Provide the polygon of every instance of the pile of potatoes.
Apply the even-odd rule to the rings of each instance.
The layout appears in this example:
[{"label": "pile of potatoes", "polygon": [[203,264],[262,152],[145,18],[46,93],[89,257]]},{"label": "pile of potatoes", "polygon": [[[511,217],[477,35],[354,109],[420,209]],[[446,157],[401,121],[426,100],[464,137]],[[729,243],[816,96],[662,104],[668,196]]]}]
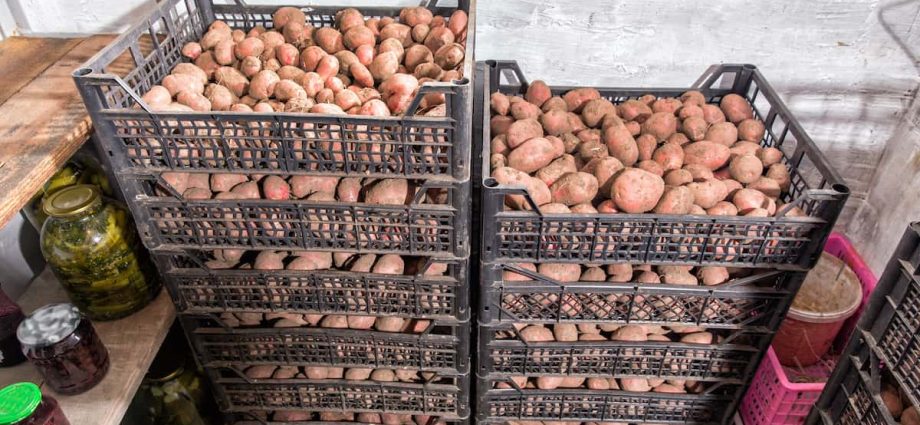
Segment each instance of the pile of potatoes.
[{"label": "pile of potatoes", "polygon": [[[653,341],[708,345],[719,343],[722,338],[701,328],[688,326],[626,325],[600,324],[580,324],[529,325],[519,324],[513,325],[518,329],[517,334],[507,331],[498,333],[499,339],[515,339],[519,336],[526,343],[564,342],[606,342],[610,341],[639,342]],[[687,380],[648,378],[624,378],[620,379],[553,376],[515,377],[515,382],[522,388],[534,388],[547,390],[561,388],[582,388],[594,390],[622,390],[635,392],[661,392],[676,393],[699,392],[702,388],[701,383]],[[682,373],[681,365],[675,364],[674,374]],[[509,388],[508,383],[498,383],[496,388]],[[536,350],[534,362],[539,362],[539,350]]]},{"label": "pile of potatoes", "polygon": [[[495,93],[491,94],[491,176],[501,184],[525,186],[543,213],[647,213],[681,215],[735,215],[761,217],[774,216],[783,205],[781,198],[791,187],[791,175],[780,149],[760,146],[765,134],[764,124],[755,118],[753,109],[746,99],[736,94],[725,95],[719,104],[708,104],[701,91],[689,91],[676,98],[658,98],[650,94],[615,105],[603,98],[595,88],[580,88],[555,97],[543,81],[534,81],[523,97]],[[522,195],[510,195],[505,198],[508,210],[523,210],[531,208]],[[805,212],[794,206],[786,216],[802,216]]]},{"label": "pile of potatoes", "polygon": [[423,333],[431,327],[431,321],[423,319],[408,319],[390,316],[379,317],[362,315],[331,315],[292,313],[222,312],[219,317],[222,324],[230,328],[245,327],[299,328],[304,327],[335,329],[374,330],[381,332],[419,334]]},{"label": "pile of potatoes", "polygon": [[[299,8],[282,6],[272,15],[273,28],[255,27],[246,32],[230,28],[224,21],[214,21],[199,41],[186,43],[180,51],[189,62],[179,63],[162,82],[143,95],[143,99],[154,111],[177,111],[285,112],[387,116],[405,114],[421,85],[427,82],[452,81],[462,77],[468,15],[459,9],[448,20],[423,7],[404,8],[398,17],[366,18],[356,8],[343,9],[336,14],[334,27],[313,27]],[[424,97],[419,112],[432,116],[445,116],[444,94],[429,94]]]},{"label": "pile of potatoes", "polygon": [[[307,271],[333,270],[392,275],[417,275],[426,265],[428,260],[424,257],[405,257],[394,254],[361,254],[346,252],[308,251],[247,251],[240,249],[222,249],[211,251],[211,259],[204,263],[207,268],[213,270],[284,270]],[[424,270],[423,276],[443,276],[447,274],[448,265],[444,263],[433,263]]]},{"label": "pile of potatoes", "polygon": [[[262,199],[279,201],[300,200],[319,202],[360,202],[377,205],[407,205],[412,203],[419,188],[415,181],[404,179],[390,179],[301,175],[287,176],[256,174],[217,173],[213,174],[201,173],[166,172],[161,175],[162,180],[186,200],[247,200]],[[423,204],[446,204],[448,199],[448,189],[429,189],[422,199]],[[167,193],[158,187],[160,194]]]},{"label": "pile of potatoes", "polygon": [[[739,277],[749,274],[751,270],[739,269],[731,269],[718,266],[671,266],[633,265],[625,263],[612,264],[605,266],[590,265],[586,266],[573,263],[541,263],[537,265],[530,263],[515,263],[515,267],[539,273],[551,279],[561,282],[602,282],[687,285],[699,285],[712,286],[724,283],[734,277]],[[503,281],[529,281],[533,279],[511,270],[504,270],[503,275]]]},{"label": "pile of potatoes", "polygon": [[273,412],[249,412],[266,422],[270,417],[273,422],[305,422],[320,421],[329,423],[338,422],[353,422],[367,424],[402,425],[446,425],[446,421],[439,418],[425,415],[413,415],[389,413],[360,413],[292,411],[277,411]]},{"label": "pile of potatoes", "polygon": [[913,406],[902,388],[897,385],[895,380],[889,376],[885,376],[882,383],[881,392],[881,397],[884,404],[887,409],[891,414],[893,418],[903,425],[920,425],[920,413],[918,413],[918,406]]}]

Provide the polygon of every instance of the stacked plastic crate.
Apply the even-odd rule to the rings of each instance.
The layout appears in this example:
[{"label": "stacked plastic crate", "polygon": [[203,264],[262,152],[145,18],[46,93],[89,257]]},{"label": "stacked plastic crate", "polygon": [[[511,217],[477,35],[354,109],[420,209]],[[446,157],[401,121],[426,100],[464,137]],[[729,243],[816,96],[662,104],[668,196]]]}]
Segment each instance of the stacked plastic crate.
[{"label": "stacked plastic crate", "polygon": [[909,226],[886,267],[830,379],[807,419],[806,424],[888,425],[917,423],[920,419],[920,311],[920,221]]},{"label": "stacked plastic crate", "polygon": [[[526,188],[503,186],[490,177],[490,94],[498,91],[511,95],[524,95],[528,83],[514,62],[489,62],[479,65],[483,78],[477,79],[477,103],[474,133],[482,137],[482,237],[479,285],[476,419],[481,423],[503,423],[520,421],[616,423],[729,423],[755,371],[805,274],[817,259],[849,192],[756,68],[748,65],[714,65],[691,88],[700,90],[711,103],[732,92],[747,98],[768,130],[761,145],[780,148],[792,174],[792,188],[783,201],[801,207],[808,217],[738,217],[608,214],[546,214],[530,199]],[[648,266],[726,266],[745,275],[714,286],[651,284],[605,278],[627,264],[627,272]],[[542,272],[545,264],[575,264],[598,275],[589,281],[561,282]],[[599,89],[601,96],[616,103],[648,94],[676,98],[689,89]],[[504,207],[508,195],[522,195],[531,208],[513,212]],[[556,87],[552,94],[561,95],[574,87]]]},{"label": "stacked plastic crate", "polygon": [[[166,0],[147,18],[75,72],[75,79],[93,119],[106,157],[137,223],[142,238],[156,260],[199,361],[208,374],[228,423],[380,421],[425,424],[465,422],[469,414],[470,358],[469,260],[471,80],[424,84],[407,114],[397,117],[368,117],[281,113],[185,112],[150,112],[139,96],[163,79],[181,59],[180,50],[186,42],[199,39],[210,23],[219,18],[235,28],[270,27],[277,5],[214,4],[209,0]],[[403,206],[340,202],[330,197],[289,200],[243,199],[186,199],[177,181],[192,179],[212,184],[231,175],[254,182],[272,176],[301,179],[312,192],[336,190],[337,179],[406,179],[415,196]],[[471,75],[475,16],[468,0],[451,7],[429,6],[435,15],[449,17],[458,6],[469,13],[465,75]],[[415,116],[420,99],[434,92],[446,96],[447,117]],[[303,8],[313,26],[330,26],[339,6]],[[361,10],[366,17],[399,16],[400,6],[378,6]],[[134,59],[131,69],[115,69],[111,64],[121,56]],[[378,267],[385,258],[394,267]]]}]

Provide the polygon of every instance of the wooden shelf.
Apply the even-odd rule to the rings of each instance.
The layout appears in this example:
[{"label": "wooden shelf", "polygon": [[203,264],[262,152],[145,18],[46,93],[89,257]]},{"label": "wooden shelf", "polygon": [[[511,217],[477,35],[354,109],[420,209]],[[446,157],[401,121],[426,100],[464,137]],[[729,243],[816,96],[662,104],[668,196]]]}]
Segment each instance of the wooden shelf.
[{"label": "wooden shelf", "polygon": [[[85,393],[73,396],[62,396],[43,386],[43,391],[49,392],[60,404],[66,416],[72,425],[118,425],[165,338],[167,333],[175,318],[175,309],[167,292],[164,288],[157,298],[144,309],[124,319],[105,322],[94,322],[95,328],[109,352],[111,365],[109,372],[99,384]],[[69,301],[65,291],[50,271],[46,269],[33,282],[17,302],[27,314],[40,306],[52,303]],[[42,385],[41,378],[33,366],[27,362],[12,368],[0,369],[0,387],[16,382],[29,381]]]},{"label": "wooden shelf", "polygon": [[0,193],[4,193],[4,202],[0,203],[0,227],[6,224],[40,189],[44,184],[77,150],[88,138],[91,132],[91,122],[71,75],[74,70],[114,39],[115,35],[98,35],[93,37],[64,39],[11,37],[0,42],[0,70],[4,76],[0,93]]}]

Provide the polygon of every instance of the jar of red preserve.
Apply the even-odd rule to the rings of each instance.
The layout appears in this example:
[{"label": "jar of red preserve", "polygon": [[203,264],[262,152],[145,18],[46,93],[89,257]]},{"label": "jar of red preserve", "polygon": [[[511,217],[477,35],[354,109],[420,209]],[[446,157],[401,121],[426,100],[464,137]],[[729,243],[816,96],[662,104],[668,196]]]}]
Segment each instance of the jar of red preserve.
[{"label": "jar of red preserve", "polygon": [[16,336],[16,330],[25,317],[20,307],[14,302],[0,289],[0,367],[10,367],[21,363],[26,360]]},{"label": "jar of red preserve", "polygon": [[83,316],[73,304],[62,303],[48,305],[38,309],[26,318],[20,325],[17,331],[17,337],[28,360],[36,367],[47,383],[55,392],[67,395],[82,393],[99,383],[109,370],[109,360],[108,353],[89,320]]},{"label": "jar of red preserve", "polygon": [[43,396],[38,386],[29,382],[23,382],[10,385],[0,390],[0,425],[70,425],[55,399],[47,395]]}]

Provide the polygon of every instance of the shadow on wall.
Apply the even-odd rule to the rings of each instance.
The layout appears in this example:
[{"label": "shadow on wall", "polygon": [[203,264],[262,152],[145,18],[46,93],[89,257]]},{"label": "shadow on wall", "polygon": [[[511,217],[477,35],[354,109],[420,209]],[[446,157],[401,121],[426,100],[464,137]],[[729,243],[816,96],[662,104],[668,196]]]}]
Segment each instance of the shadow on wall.
[{"label": "shadow on wall", "polygon": [[877,19],[884,30],[905,54],[910,60],[916,70],[920,75],[920,61],[913,47],[899,35],[898,31],[893,28],[892,21],[890,17],[896,14],[898,10],[905,6],[916,4],[916,0],[900,0],[881,7],[877,14]]}]

